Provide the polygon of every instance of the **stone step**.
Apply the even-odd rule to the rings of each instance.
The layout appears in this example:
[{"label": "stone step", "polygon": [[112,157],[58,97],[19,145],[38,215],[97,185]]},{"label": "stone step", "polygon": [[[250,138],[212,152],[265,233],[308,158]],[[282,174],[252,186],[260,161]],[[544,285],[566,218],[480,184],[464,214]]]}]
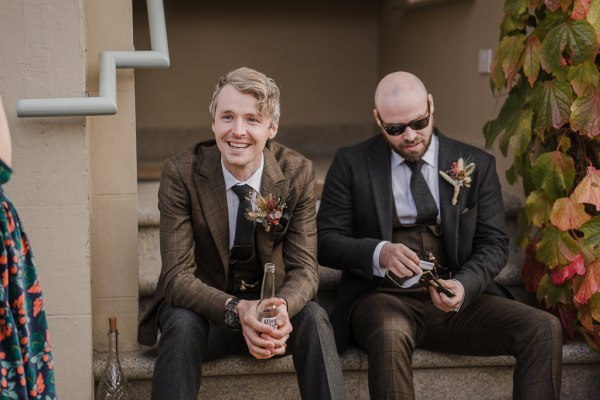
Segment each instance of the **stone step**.
[{"label": "stone step", "polygon": [[[417,399],[435,400],[440,399],[508,399],[512,398],[512,375],[514,367],[514,358],[509,356],[481,357],[450,355],[418,349],[413,356],[414,377]],[[291,356],[269,360],[256,360],[249,356],[230,356],[203,364],[203,382],[199,398],[224,400],[245,398],[266,400],[275,399],[299,399],[299,394]],[[600,353],[594,353],[582,341],[575,341],[563,346],[563,365],[562,398],[573,400],[597,400],[600,395]],[[120,354],[122,367],[130,383],[132,395],[131,400],[149,399],[155,359],[155,349],[146,349],[141,351]],[[368,399],[367,373],[368,361],[365,352],[352,347],[341,356],[348,399]],[[106,354],[94,354],[94,371],[96,382],[101,375],[105,364]]]}]

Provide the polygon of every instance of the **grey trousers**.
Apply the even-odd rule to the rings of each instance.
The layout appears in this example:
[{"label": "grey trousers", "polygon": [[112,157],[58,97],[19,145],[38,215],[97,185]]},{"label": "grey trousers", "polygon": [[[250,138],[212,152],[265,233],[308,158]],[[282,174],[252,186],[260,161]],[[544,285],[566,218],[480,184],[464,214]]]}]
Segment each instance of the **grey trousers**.
[{"label": "grey trousers", "polygon": [[547,400],[560,398],[562,355],[562,329],[559,320],[554,316],[546,312],[509,299],[483,294],[459,312],[444,313],[435,307],[425,291],[407,296],[391,292],[375,291],[364,298],[356,307],[351,318],[351,327],[354,340],[367,351],[369,364],[368,380],[371,399],[414,399],[412,356],[414,349],[418,347],[441,352],[468,355],[490,356],[495,355],[513,355],[516,359],[513,380],[513,399],[534,399]]},{"label": "grey trousers", "polygon": [[[161,308],[158,318],[161,331],[152,385],[152,400],[196,400],[201,382],[201,363],[231,354],[249,354],[241,331],[237,332],[213,324],[199,315],[187,309],[174,307],[164,304]],[[301,311],[291,319],[293,330],[288,341],[287,352],[292,354],[302,399],[346,399],[346,394],[341,367],[334,340],[333,331],[325,311],[316,302],[309,302]]]}]

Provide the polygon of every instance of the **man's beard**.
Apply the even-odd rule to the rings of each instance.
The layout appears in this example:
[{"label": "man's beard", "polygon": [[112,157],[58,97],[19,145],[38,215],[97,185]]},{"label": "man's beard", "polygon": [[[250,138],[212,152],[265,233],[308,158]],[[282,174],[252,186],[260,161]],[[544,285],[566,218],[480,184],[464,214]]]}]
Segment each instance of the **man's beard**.
[{"label": "man's beard", "polygon": [[[384,138],[393,151],[402,157],[407,161],[411,162],[415,162],[421,159],[428,149],[430,145],[433,135],[433,131],[427,139],[421,139],[420,137],[418,141],[408,142],[403,142],[399,145],[392,143],[387,135],[383,134]],[[424,147],[422,151],[412,152],[404,150],[403,146],[416,144],[417,143],[423,143]]]}]

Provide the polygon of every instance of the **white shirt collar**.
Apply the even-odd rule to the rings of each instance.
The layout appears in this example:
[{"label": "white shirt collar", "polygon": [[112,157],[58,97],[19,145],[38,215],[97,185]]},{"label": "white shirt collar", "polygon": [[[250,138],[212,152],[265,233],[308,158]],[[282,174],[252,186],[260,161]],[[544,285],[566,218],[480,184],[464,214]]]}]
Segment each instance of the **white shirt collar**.
[{"label": "white shirt collar", "polygon": [[257,170],[245,181],[240,181],[227,170],[221,158],[221,163],[225,184],[226,190],[230,190],[232,186],[240,184],[248,184],[256,193],[260,193],[260,189],[262,177],[262,173],[264,168],[264,156],[265,155],[261,154],[261,159],[260,164]]}]

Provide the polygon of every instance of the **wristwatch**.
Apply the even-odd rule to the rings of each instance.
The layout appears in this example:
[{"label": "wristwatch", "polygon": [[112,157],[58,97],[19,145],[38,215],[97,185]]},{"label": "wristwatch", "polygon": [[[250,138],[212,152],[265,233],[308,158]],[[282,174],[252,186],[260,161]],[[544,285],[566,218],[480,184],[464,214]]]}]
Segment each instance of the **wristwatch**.
[{"label": "wristwatch", "polygon": [[233,297],[227,304],[225,308],[225,314],[224,316],[225,324],[229,329],[234,330],[238,330],[241,326],[238,313],[236,307],[240,301],[240,298]]}]

